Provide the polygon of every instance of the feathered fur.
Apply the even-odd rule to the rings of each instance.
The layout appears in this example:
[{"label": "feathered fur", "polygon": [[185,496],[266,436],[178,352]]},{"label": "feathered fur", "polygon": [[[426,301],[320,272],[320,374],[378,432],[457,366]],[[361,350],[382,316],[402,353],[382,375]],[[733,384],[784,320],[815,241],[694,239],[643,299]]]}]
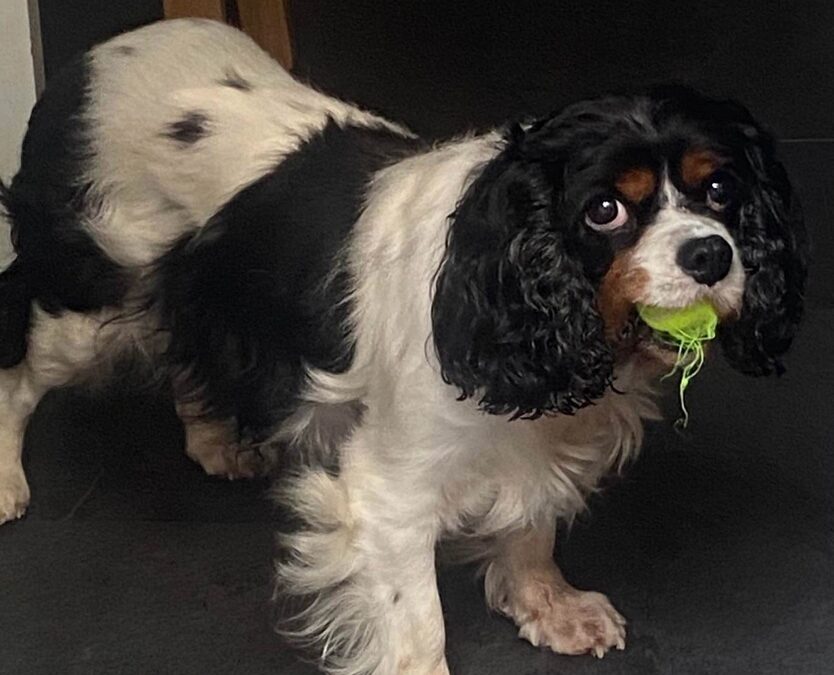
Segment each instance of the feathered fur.
[{"label": "feathered fur", "polygon": [[[554,522],[575,516],[606,470],[619,469],[640,449],[643,420],[657,418],[653,385],[670,356],[633,311],[638,302],[676,307],[706,299],[720,312],[723,349],[737,368],[760,375],[777,369],[801,315],[805,265],[801,216],[771,142],[742,107],[678,89],[580,102],[548,116],[429,147],[406,129],[296,82],[246,37],[230,28],[204,21],[173,21],[150,26],[99,45],[50,85],[32,115],[19,173],[0,196],[13,230],[17,259],[0,277],[0,523],[22,515],[30,498],[20,456],[27,418],[47,390],[102,372],[100,365],[137,350],[169,377],[186,431],[187,452],[213,474],[248,475],[255,471],[240,449],[278,457],[283,471],[274,495],[288,513],[276,564],[276,592],[284,635],[311,649],[323,670],[344,675],[447,675],[443,618],[435,581],[434,547],[441,538],[465,543],[466,555],[484,563],[490,605],[514,619],[525,639],[561,652],[596,654],[625,646],[625,621],[603,596],[567,586],[552,559]],[[709,283],[678,262],[681,249],[707,239],[721,243],[725,266],[704,257]]]}]

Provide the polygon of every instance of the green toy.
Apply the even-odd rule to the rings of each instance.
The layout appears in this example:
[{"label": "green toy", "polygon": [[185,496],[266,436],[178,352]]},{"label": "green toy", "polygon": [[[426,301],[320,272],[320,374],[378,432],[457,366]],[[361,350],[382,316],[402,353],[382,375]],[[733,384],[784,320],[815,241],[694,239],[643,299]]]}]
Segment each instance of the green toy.
[{"label": "green toy", "polygon": [[637,310],[640,317],[646,324],[667,339],[678,344],[678,352],[676,362],[672,370],[666,377],[672,376],[680,370],[681,376],[679,388],[680,401],[683,417],[679,422],[685,427],[689,417],[685,402],[685,392],[691,381],[698,373],[703,365],[705,358],[704,344],[715,338],[718,316],[713,306],[708,301],[701,301],[684,308],[672,309],[646,305],[638,305]]}]

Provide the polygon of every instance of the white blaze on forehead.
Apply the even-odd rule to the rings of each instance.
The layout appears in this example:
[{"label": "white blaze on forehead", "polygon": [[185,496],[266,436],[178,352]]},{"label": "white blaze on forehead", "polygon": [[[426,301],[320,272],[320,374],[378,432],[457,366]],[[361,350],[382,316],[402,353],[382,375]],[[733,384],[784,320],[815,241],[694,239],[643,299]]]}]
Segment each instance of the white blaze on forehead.
[{"label": "white blaze on forehead", "polygon": [[684,205],[684,197],[671,180],[668,174],[668,170],[664,170],[660,193],[660,203],[663,208],[672,208],[686,211]]}]

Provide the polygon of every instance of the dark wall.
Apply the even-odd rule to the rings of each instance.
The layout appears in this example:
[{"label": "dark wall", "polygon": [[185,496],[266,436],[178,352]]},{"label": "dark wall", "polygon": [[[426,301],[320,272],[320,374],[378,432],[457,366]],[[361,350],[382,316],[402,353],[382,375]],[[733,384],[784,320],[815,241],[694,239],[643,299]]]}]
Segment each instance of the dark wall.
[{"label": "dark wall", "polygon": [[[323,88],[397,117],[428,135],[448,135],[476,126],[488,126],[520,113],[544,113],[567,102],[606,91],[630,89],[661,81],[678,80],[717,94],[744,100],[782,138],[834,137],[834,3],[824,0],[777,2],[765,0],[607,0],[532,1],[528,0],[292,0],[290,4],[298,73]],[[46,77],[77,52],[125,30],[162,18],[162,0],[40,0]]]},{"label": "dark wall", "polygon": [[733,96],[744,101],[783,138],[834,137],[834,4],[828,0],[777,2],[770,0],[566,0],[562,1],[426,0],[370,1],[295,0],[291,3],[297,59],[297,72],[321,86],[392,114],[425,133],[448,135],[475,125],[489,125],[520,112],[544,113],[567,102],[590,95],[671,80],[687,82],[715,94]]},{"label": "dark wall", "polygon": [[[834,257],[819,253],[834,248],[834,230],[827,225],[834,192],[828,182],[834,173],[834,143],[822,142],[834,136],[834,1],[822,0],[779,2],[772,0],[548,0],[290,0],[297,74],[324,90],[382,112],[427,135],[440,137],[493,125],[515,115],[545,113],[568,102],[604,92],[632,89],[663,81],[683,81],[711,93],[740,99],[782,139],[794,139],[782,149],[804,201],[817,251],[808,297],[815,303],[834,308]],[[162,0],[40,0],[47,77],[76,52],[120,32],[162,17]]]},{"label": "dark wall", "polygon": [[163,18],[162,0],[39,0],[45,75],[47,79],[72,57],[99,42],[127,30]]},{"label": "dark wall", "polygon": [[827,0],[776,1],[772,0],[539,0],[397,0],[291,0],[297,74],[322,89],[380,111],[424,134],[440,137],[494,125],[519,114],[544,114],[574,100],[613,91],[631,90],[660,82],[679,81],[716,95],[737,98],[783,141],[782,154],[804,204],[814,250],[808,294],[809,305],[834,307],[834,255],[834,231],[829,224],[834,188],[834,2]]}]

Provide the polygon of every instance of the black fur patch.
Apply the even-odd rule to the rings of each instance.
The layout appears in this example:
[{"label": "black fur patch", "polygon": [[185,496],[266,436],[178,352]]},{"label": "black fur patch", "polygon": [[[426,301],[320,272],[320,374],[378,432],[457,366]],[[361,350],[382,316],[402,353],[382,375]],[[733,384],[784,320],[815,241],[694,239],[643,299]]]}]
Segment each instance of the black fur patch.
[{"label": "black fur patch", "polygon": [[9,368],[19,363],[25,357],[31,307],[31,299],[26,284],[26,276],[22,272],[19,262],[16,261],[0,275],[0,368]]},{"label": "black fur patch", "polygon": [[114,48],[114,52],[120,55],[125,56],[133,56],[136,52],[136,48],[131,46],[124,45]]},{"label": "black fur patch", "polygon": [[564,187],[560,182],[567,159],[574,156],[585,140],[558,120],[552,129],[540,124],[526,131],[514,125],[507,132],[506,147],[471,184],[452,217],[445,258],[438,276],[432,311],[434,341],[444,380],[460,389],[460,398],[477,398],[480,408],[489,413],[529,418],[556,412],[569,414],[602,396],[613,379],[613,351],[604,339],[603,321],[595,305],[595,278],[611,259],[611,243],[595,243],[576,226],[574,213],[559,213],[569,201],[560,195]]},{"label": "black fur patch", "polygon": [[364,193],[372,174],[394,159],[413,150],[416,143],[385,130],[338,126],[332,122],[265,176],[238,194],[197,235],[184,238],[159,262],[159,286],[152,300],[161,310],[163,325],[172,336],[168,356],[173,368],[189,381],[195,399],[203,401],[209,414],[238,415],[244,431],[257,438],[292,411],[302,384],[304,363],[335,372],[345,371],[352,359],[352,340],[345,323],[348,309],[347,295],[351,282],[341,260],[361,209]]},{"label": "black fur patch", "polygon": [[220,80],[220,84],[240,91],[247,92],[252,91],[253,87],[251,83],[238,73],[232,69],[230,69],[222,80]]},{"label": "black fur patch", "polygon": [[772,141],[768,138],[748,147],[747,152],[755,179],[751,181],[752,188],[739,213],[739,226],[736,238],[741,250],[742,261],[748,275],[741,314],[736,322],[720,327],[719,336],[727,360],[741,372],[752,375],[783,374],[784,368],[781,358],[791,346],[804,312],[804,296],[807,271],[808,246],[801,207],[782,166],[774,157]]},{"label": "black fur patch", "polygon": [[85,117],[90,64],[85,57],[77,60],[51,81],[32,113],[27,134],[22,145],[21,168],[8,189],[0,190],[0,200],[12,223],[12,236],[18,260],[1,278],[4,289],[2,302],[8,304],[10,288],[15,287],[13,307],[6,304],[2,311],[28,323],[28,310],[23,311],[23,288],[28,302],[36,300],[48,311],[91,311],[120,304],[129,281],[128,274],[104,253],[82,225],[84,214],[94,210],[88,185],[84,181],[84,165],[89,159],[86,135],[88,131]]},{"label": "black fur patch", "polygon": [[178,120],[169,125],[163,135],[185,146],[192,145],[204,138],[209,134],[209,118],[204,113],[197,111],[191,111]]}]

